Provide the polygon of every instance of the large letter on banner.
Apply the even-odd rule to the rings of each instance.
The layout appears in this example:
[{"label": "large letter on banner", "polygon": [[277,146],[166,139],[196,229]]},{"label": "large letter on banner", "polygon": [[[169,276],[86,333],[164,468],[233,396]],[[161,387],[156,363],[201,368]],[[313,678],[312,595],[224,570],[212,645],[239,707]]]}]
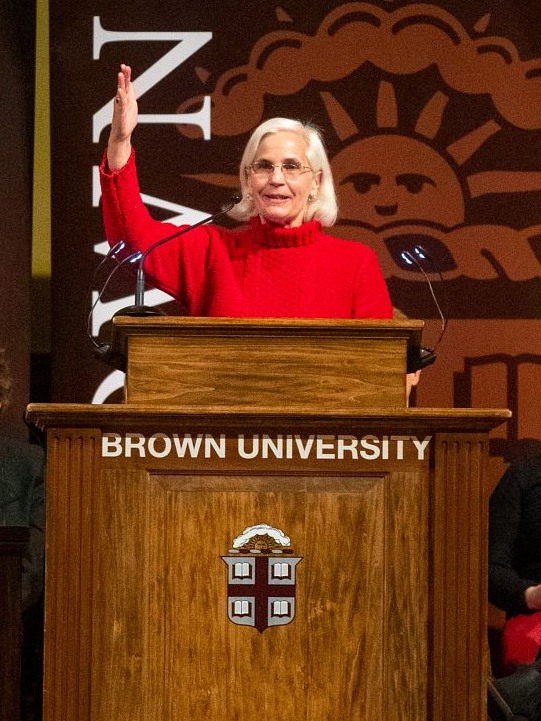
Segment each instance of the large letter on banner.
[{"label": "large letter on banner", "polygon": [[[101,25],[99,17],[94,17],[93,48],[93,59],[99,59],[101,49],[104,44],[110,42],[155,41],[176,41],[176,45],[135,80],[133,84],[137,99],[141,97],[162,79],[185,61],[212,39],[212,32],[128,32],[106,31]],[[210,139],[210,96],[205,96],[202,108],[198,112],[183,114],[139,114],[138,123],[150,123],[189,124],[199,126],[205,139]],[[113,98],[93,115],[93,142],[97,143],[104,128],[110,123],[113,110]]]}]

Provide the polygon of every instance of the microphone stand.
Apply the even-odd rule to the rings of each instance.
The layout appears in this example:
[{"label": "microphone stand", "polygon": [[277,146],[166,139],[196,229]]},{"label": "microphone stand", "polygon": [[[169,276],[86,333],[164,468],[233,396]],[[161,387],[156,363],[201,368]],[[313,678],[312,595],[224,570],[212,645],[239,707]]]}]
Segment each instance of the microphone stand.
[{"label": "microphone stand", "polygon": [[[235,194],[227,206],[217,213],[206,217],[192,225],[184,227],[150,245],[141,255],[138,259],[134,304],[121,309],[115,313],[113,317],[146,317],[165,316],[164,310],[144,305],[145,282],[144,265],[147,256],[159,246],[184,234],[202,225],[210,222],[229,212],[241,199],[241,195]],[[107,344],[101,344],[94,348],[95,355],[110,365],[125,372],[125,358],[123,354],[113,349],[111,342]]]},{"label": "microphone stand", "polygon": [[[431,282],[425,270],[414,255],[407,251],[402,251],[401,258],[409,265],[413,265],[419,269],[426,280],[433,300],[441,320],[441,329],[439,337],[433,348],[413,348],[408,351],[408,372],[414,372],[427,367],[435,362],[436,358],[436,350],[440,344],[447,328],[447,320],[443,313],[435,293]],[[432,259],[422,246],[416,245],[413,250],[416,255],[422,260],[428,260],[433,263]]]},{"label": "microphone stand", "polygon": [[144,263],[148,255],[159,246],[193,230],[198,227],[213,221],[229,212],[234,206],[240,202],[241,196],[236,194],[231,199],[227,206],[217,213],[206,217],[192,225],[184,227],[168,236],[157,241],[150,245],[142,254],[138,262],[136,277],[136,282],[134,304],[130,306],[123,308],[116,312],[113,317],[122,316],[135,317],[162,316],[166,314],[162,309],[144,305],[145,281]]}]

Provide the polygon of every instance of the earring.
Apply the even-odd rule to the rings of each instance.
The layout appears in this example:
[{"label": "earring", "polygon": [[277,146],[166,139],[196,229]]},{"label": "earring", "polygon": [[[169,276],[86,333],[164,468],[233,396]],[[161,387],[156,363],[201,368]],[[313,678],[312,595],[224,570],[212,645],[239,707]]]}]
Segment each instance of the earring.
[{"label": "earring", "polygon": [[316,199],[316,198],[311,192],[308,196],[307,201],[309,204],[313,203]]},{"label": "earring", "polygon": [[245,196],[245,200],[252,202],[253,198],[252,194],[248,192]]}]

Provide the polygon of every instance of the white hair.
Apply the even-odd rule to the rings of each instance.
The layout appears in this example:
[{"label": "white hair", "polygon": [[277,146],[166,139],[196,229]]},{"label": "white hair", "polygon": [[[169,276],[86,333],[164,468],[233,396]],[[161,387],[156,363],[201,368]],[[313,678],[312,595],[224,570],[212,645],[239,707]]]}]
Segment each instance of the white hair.
[{"label": "white hair", "polygon": [[306,156],[313,170],[320,173],[320,186],[317,196],[307,207],[304,220],[319,220],[322,225],[328,227],[333,225],[336,220],[338,209],[335,189],[329,162],[320,130],[314,125],[310,123],[287,118],[276,117],[268,120],[259,125],[253,132],[245,147],[241,161],[239,173],[242,199],[228,214],[239,221],[245,221],[256,213],[253,201],[249,193],[247,182],[247,169],[254,160],[259,144],[266,135],[286,131],[298,133],[304,140],[307,146]]}]

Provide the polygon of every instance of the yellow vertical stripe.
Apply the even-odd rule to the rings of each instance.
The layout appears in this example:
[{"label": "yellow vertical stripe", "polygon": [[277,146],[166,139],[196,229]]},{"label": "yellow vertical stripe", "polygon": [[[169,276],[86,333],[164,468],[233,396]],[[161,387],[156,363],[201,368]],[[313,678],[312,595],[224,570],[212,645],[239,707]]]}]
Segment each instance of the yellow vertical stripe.
[{"label": "yellow vertical stripe", "polygon": [[49,26],[48,22],[49,0],[37,0],[36,35],[35,115],[34,144],[33,210],[32,263],[32,277],[50,277],[51,269],[51,204],[50,181],[50,122],[49,99]]}]

